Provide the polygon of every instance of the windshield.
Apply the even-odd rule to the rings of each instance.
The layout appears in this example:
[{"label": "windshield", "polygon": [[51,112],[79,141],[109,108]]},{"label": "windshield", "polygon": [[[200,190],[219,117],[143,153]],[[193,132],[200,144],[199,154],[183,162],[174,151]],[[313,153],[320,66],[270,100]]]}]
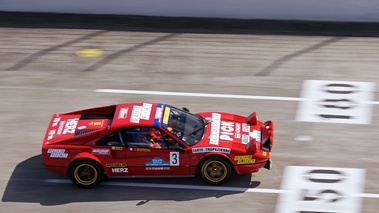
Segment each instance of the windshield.
[{"label": "windshield", "polygon": [[200,141],[204,134],[206,124],[203,118],[197,115],[192,114],[188,112],[184,111],[168,105],[166,105],[163,118],[162,127],[170,132],[174,135],[179,139],[190,146],[194,145]]}]

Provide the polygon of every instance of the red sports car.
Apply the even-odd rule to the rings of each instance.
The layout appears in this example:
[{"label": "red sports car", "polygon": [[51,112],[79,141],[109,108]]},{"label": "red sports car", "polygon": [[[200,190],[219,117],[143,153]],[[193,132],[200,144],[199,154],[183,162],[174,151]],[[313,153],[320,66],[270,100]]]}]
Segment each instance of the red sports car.
[{"label": "red sports car", "polygon": [[105,177],[185,176],[194,176],[198,173],[206,183],[213,185],[220,185],[229,180],[233,173],[246,174],[257,172],[261,168],[270,169],[271,165],[270,155],[274,140],[274,125],[272,121],[260,122],[255,112],[247,117],[223,112],[205,112],[191,114],[187,108],[179,109],[166,104],[156,103],[126,103],[89,109],[62,114],[55,114],[52,118],[47,130],[42,147],[42,154],[44,165],[50,170],[64,175],[68,174],[75,184],[84,188],[90,188],[95,186]]}]

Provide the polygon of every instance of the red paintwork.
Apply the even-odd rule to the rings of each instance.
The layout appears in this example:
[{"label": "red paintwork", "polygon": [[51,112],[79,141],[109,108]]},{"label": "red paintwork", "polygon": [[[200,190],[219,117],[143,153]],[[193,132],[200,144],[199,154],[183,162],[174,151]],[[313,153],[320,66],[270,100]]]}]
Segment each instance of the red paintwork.
[{"label": "red paintwork", "polygon": [[[202,160],[211,156],[219,156],[228,160],[238,174],[246,174],[256,172],[265,165],[270,156],[273,143],[273,135],[274,127],[272,122],[265,124],[258,120],[254,112],[249,117],[222,112],[205,112],[196,114],[210,121],[201,141],[192,147],[177,139],[184,149],[180,151],[167,149],[133,148],[114,146],[97,146],[96,141],[120,129],[130,127],[143,127],[152,126],[159,118],[161,122],[165,110],[157,110],[158,103],[147,104],[148,107],[141,111],[145,103],[127,103],[122,104],[82,110],[63,114],[54,114],[50,122],[42,146],[42,155],[44,164],[50,170],[65,175],[71,163],[79,159],[91,159],[99,163],[108,177],[117,176],[137,176],[194,175],[197,167]],[[81,120],[82,114],[99,114],[104,116],[100,118]],[[263,152],[261,145],[266,138],[270,138],[269,150]],[[172,137],[171,133],[162,128],[160,129]],[[169,158],[176,154],[180,158],[174,159]],[[133,109],[139,109],[140,115],[132,115],[138,111]],[[156,166],[146,165],[155,163]],[[172,165],[173,160],[178,160]],[[78,132],[83,133],[75,136]],[[261,134],[261,141],[256,141],[260,139]]]}]

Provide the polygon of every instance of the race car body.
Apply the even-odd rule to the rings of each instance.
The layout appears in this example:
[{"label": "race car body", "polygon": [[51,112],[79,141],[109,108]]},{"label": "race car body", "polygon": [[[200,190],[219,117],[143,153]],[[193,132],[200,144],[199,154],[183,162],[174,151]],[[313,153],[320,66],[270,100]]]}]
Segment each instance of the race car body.
[{"label": "race car body", "polygon": [[270,155],[274,140],[274,124],[270,121],[262,122],[258,120],[255,112],[247,117],[223,112],[213,112],[191,113],[186,108],[180,109],[166,104],[156,103],[127,103],[101,107],[60,114],[53,115],[47,130],[42,147],[42,154],[44,165],[50,170],[64,175],[68,174],[74,183],[83,188],[90,188],[98,184],[104,176],[109,177],[183,176],[192,176],[199,174],[206,183],[213,185],[222,184],[229,180],[233,173],[242,174],[247,174],[256,172],[262,168],[270,169],[271,165]]}]

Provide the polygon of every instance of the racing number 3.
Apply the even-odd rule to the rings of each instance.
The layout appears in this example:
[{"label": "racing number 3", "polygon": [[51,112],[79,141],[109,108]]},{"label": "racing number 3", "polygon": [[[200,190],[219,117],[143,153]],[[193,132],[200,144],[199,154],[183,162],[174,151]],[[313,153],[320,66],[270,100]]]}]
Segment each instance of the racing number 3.
[{"label": "racing number 3", "polygon": [[179,166],[179,152],[170,152],[170,166]]}]

